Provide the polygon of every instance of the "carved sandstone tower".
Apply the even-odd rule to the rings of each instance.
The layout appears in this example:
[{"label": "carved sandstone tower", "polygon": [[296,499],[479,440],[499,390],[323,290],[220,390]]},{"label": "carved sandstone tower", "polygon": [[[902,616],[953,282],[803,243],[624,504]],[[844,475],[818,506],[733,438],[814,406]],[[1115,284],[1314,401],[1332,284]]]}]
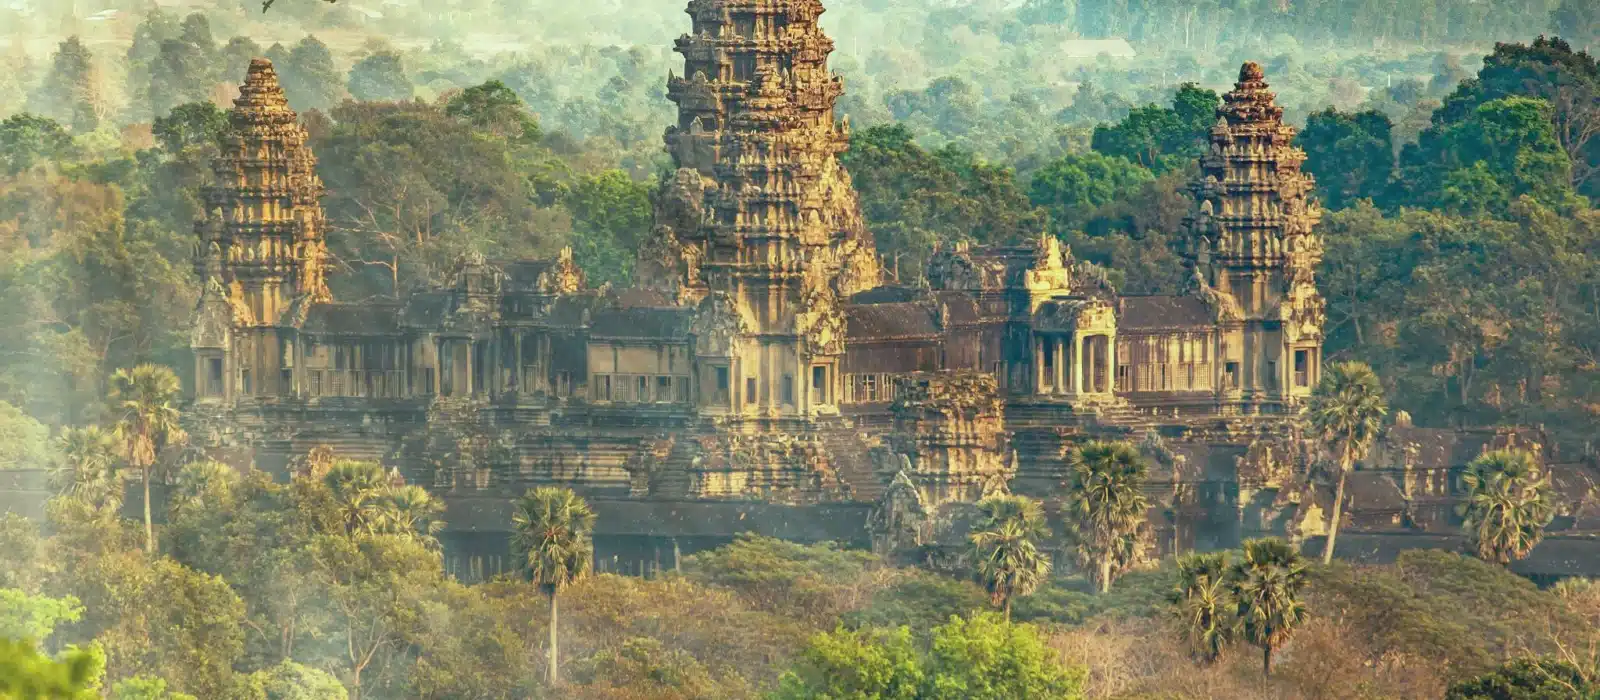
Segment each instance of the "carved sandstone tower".
[{"label": "carved sandstone tower", "polygon": [[877,286],[881,271],[850,180],[837,158],[848,146],[848,123],[834,120],[834,103],[843,92],[842,80],[827,71],[826,60],[834,45],[816,25],[823,8],[819,0],[690,0],[693,32],[676,40],[676,50],[685,58],[685,77],[669,76],[668,96],[679,107],[679,122],[668,129],[664,140],[678,168],[657,202],[656,227],[650,244],[641,253],[638,269],[642,284],[673,294],[677,303],[701,305],[703,327],[723,330],[697,344],[708,384],[702,387],[707,412],[770,418],[804,417],[836,411],[841,384],[838,366],[843,353],[844,320],[839,307],[842,297]]},{"label": "carved sandstone tower", "polygon": [[308,135],[288,105],[270,60],[254,59],[229,116],[229,127],[213,166],[215,184],[202,192],[206,214],[197,224],[196,271],[205,283],[192,342],[197,360],[196,398],[217,400],[290,393],[294,333],[308,304],[330,300],[325,277],[324,217],[319,202],[324,187],[314,171],[316,160],[306,143]]},{"label": "carved sandstone tower", "polygon": [[1312,275],[1322,255],[1322,238],[1313,230],[1321,215],[1316,202],[1308,197],[1313,188],[1312,178],[1300,171],[1306,153],[1291,144],[1296,130],[1282,122],[1282,114],[1258,64],[1244,63],[1234,89],[1225,95],[1210,135],[1210,150],[1200,159],[1201,175],[1191,186],[1197,209],[1185,222],[1196,291],[1227,312],[1219,314],[1219,395],[1224,413],[1254,414],[1282,412],[1305,397],[1318,380],[1324,308]]}]

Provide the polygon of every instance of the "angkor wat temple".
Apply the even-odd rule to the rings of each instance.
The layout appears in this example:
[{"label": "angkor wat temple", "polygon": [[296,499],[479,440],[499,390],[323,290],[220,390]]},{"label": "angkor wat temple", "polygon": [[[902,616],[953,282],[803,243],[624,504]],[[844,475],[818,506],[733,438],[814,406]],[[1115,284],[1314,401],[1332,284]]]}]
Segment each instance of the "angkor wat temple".
[{"label": "angkor wat temple", "polygon": [[[686,64],[667,84],[679,116],[664,138],[677,169],[658,195],[650,243],[639,253],[637,286],[617,292],[592,288],[568,252],[551,261],[460,260],[448,286],[414,293],[399,303],[341,302],[328,293],[324,218],[315,158],[267,60],[251,63],[197,230],[195,266],[205,285],[194,328],[192,436],[216,456],[283,475],[319,445],[343,457],[377,460],[444,498],[448,562],[465,577],[506,569],[510,498],[535,485],[570,485],[596,505],[600,566],[624,570],[670,565],[677,553],[712,546],[747,531],[801,540],[840,540],[905,553],[959,541],[963,508],[999,489],[1050,499],[1059,492],[1068,450],[1086,439],[1126,439],[1141,444],[1153,462],[1151,519],[1160,549],[1216,548],[1265,531],[1310,539],[1321,534],[1329,495],[1305,484],[1318,451],[1297,433],[1293,418],[1319,379],[1325,307],[1313,277],[1323,251],[1312,184],[1259,66],[1247,62],[1216,115],[1181,236],[1191,281],[1180,296],[1129,296],[1111,290],[1103,273],[1048,237],[1001,246],[956,245],[934,252],[923,281],[889,285],[840,155],[849,147],[849,123],[834,114],[845,85],[825,67],[833,42],[819,30],[820,0],[690,0],[693,30],[675,43]],[[1339,544],[1352,556],[1446,541],[1458,532],[1456,469],[1488,446],[1539,441],[1527,431],[1452,432],[1411,427],[1402,419],[1350,481],[1350,528]],[[1596,481],[1590,466],[1556,464],[1557,482],[1575,500],[1531,566],[1546,575],[1600,560],[1600,509],[1577,498]]]}]

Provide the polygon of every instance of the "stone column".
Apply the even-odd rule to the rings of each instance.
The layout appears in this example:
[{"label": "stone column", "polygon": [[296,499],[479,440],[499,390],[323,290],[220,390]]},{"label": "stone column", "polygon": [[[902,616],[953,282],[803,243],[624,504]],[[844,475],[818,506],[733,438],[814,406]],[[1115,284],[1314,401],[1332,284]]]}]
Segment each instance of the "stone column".
[{"label": "stone column", "polygon": [[1070,392],[1075,395],[1081,395],[1084,391],[1083,381],[1084,351],[1083,340],[1076,332],[1070,336],[1071,347],[1070,372]]},{"label": "stone column", "polygon": [[1046,392],[1044,369],[1044,355],[1045,341],[1042,336],[1034,335],[1034,347],[1033,360],[1035,372],[1035,394],[1045,394]]},{"label": "stone column", "polygon": [[1054,374],[1053,381],[1055,394],[1065,394],[1069,391],[1065,382],[1067,357],[1069,353],[1067,349],[1070,342],[1070,336],[1062,336],[1055,339],[1053,351],[1055,355],[1054,360]]}]

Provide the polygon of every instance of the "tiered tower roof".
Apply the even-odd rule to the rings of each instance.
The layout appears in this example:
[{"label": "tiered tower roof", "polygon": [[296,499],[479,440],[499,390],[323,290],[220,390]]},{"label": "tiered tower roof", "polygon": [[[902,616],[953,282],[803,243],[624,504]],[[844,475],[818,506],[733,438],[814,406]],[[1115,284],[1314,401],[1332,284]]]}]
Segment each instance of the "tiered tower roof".
[{"label": "tiered tower roof", "polygon": [[215,184],[202,192],[207,214],[197,225],[199,237],[195,265],[202,278],[219,280],[249,312],[251,325],[276,326],[294,301],[325,301],[329,299],[325,276],[325,221],[319,202],[324,187],[315,172],[316,159],[307,143],[308,135],[289,106],[270,60],[253,59],[229,117],[229,127],[213,165]]}]

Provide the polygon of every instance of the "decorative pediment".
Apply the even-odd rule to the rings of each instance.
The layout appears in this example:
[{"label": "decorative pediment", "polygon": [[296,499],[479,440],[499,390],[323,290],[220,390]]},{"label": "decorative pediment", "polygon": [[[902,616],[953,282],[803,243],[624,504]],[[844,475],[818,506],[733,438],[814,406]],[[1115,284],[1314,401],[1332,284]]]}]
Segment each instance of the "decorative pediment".
[{"label": "decorative pediment", "polygon": [[206,284],[196,308],[193,328],[191,332],[191,348],[228,349],[233,322],[233,309],[229,303],[227,291],[216,277],[210,277]]},{"label": "decorative pediment", "polygon": [[1034,313],[1033,324],[1035,331],[1077,333],[1093,331],[1114,331],[1116,324],[1115,309],[1103,299],[1087,297],[1049,299],[1040,304]]},{"label": "decorative pediment", "polygon": [[726,292],[715,292],[706,296],[700,303],[690,327],[690,333],[694,336],[696,353],[701,356],[729,357],[735,354],[737,349],[737,339],[751,332],[755,325],[746,311]]},{"label": "decorative pediment", "polygon": [[795,317],[796,334],[800,336],[804,353],[809,356],[831,356],[843,354],[846,331],[846,320],[838,301],[838,297],[826,275],[824,265],[812,265],[804,276],[800,310]]}]

